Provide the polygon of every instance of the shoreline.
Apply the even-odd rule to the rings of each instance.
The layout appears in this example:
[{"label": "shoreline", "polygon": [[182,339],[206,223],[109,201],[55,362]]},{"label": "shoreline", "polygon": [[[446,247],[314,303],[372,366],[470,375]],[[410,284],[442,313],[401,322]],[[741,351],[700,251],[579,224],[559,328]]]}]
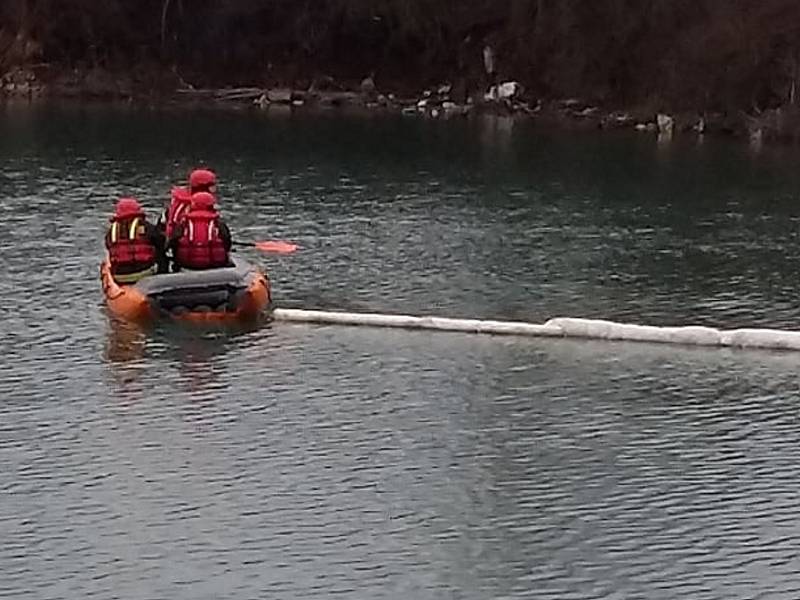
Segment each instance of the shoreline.
[{"label": "shoreline", "polygon": [[660,141],[668,141],[674,137],[709,135],[743,140],[758,148],[766,141],[782,143],[800,141],[800,110],[795,106],[781,107],[753,116],[742,113],[735,115],[697,112],[672,114],[645,107],[605,107],[579,98],[544,98],[531,96],[517,81],[504,81],[490,87],[485,93],[468,95],[447,82],[412,93],[396,91],[409,86],[387,85],[385,90],[377,87],[370,77],[358,83],[335,81],[329,77],[299,86],[253,86],[209,88],[195,88],[174,73],[153,71],[149,81],[135,82],[131,76],[97,69],[52,77],[38,75],[36,66],[18,67],[0,77],[0,104],[25,102],[32,104],[75,101],[157,108],[198,108],[264,111],[275,109],[286,111],[314,109],[366,114],[398,114],[436,120],[468,117],[484,114],[517,117],[562,130],[627,130],[657,136]]}]

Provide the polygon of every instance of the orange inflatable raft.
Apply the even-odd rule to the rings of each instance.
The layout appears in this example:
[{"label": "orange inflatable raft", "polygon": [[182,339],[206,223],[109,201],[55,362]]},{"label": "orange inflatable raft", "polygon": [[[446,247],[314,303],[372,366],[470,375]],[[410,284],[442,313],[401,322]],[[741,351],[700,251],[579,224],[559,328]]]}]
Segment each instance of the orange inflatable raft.
[{"label": "orange inflatable raft", "polygon": [[268,276],[258,268],[238,258],[233,259],[233,263],[230,267],[197,271],[186,271],[148,276],[131,285],[118,284],[112,277],[107,257],[100,266],[100,278],[107,305],[112,313],[127,320],[142,322],[164,317],[168,318],[199,321],[215,320],[230,321],[252,321],[268,315],[272,307],[270,282]]}]

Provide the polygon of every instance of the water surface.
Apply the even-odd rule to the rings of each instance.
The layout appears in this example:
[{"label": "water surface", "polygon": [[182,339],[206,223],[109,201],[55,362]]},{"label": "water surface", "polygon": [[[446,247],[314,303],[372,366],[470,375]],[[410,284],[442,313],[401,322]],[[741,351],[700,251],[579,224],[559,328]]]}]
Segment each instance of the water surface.
[{"label": "water surface", "polygon": [[797,355],[777,353],[280,324],[249,330],[199,330],[167,325],[144,331],[111,321],[103,309],[98,277],[103,232],[116,197],[136,194],[154,213],[193,165],[205,161],[220,173],[222,207],[239,239],[291,239],[303,250],[286,258],[243,252],[269,270],[280,306],[397,312],[542,321],[555,316],[600,317],[639,323],[796,328],[798,153],[774,148],[758,155],[729,142],[682,140],[668,147],[632,134],[558,135],[506,120],[434,122],[400,118],[289,117],[99,109],[26,110],[6,106],[0,114],[0,184],[4,213],[0,398],[0,595],[12,598],[415,598],[797,598],[799,594]]}]

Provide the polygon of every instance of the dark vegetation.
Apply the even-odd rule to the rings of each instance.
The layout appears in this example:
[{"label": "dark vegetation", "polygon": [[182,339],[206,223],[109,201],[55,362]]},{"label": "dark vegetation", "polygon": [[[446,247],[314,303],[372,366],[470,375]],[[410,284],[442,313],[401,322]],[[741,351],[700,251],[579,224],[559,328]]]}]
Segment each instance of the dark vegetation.
[{"label": "dark vegetation", "polygon": [[484,91],[487,81],[482,52],[487,44],[494,50],[497,78],[520,80],[530,96],[550,98],[578,97],[602,104],[622,106],[647,106],[655,110],[732,111],[753,114],[773,107],[794,105],[800,71],[800,2],[794,0],[101,0],[2,0],[0,7],[0,73],[20,64],[48,65],[50,69],[101,69],[114,73],[163,72],[178,75],[195,86],[306,83],[321,75],[355,82],[372,73],[379,88],[413,89],[448,81],[469,90]]}]

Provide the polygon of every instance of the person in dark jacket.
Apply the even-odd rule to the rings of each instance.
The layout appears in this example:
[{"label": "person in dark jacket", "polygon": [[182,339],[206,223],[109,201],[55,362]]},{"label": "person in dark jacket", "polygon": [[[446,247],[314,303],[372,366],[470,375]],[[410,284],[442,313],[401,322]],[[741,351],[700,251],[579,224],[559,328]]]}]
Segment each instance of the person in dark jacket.
[{"label": "person in dark jacket", "polygon": [[165,250],[165,240],[163,234],[153,224],[149,223],[139,202],[133,198],[121,198],[117,203],[114,214],[111,218],[109,227],[105,237],[105,243],[108,253],[112,275],[119,284],[132,284],[144,277],[159,272],[166,272],[167,264]]},{"label": "person in dark jacket", "polygon": [[169,243],[174,258],[175,270],[186,269],[199,270],[230,266],[230,252],[232,243],[230,230],[221,218],[215,204],[215,197],[207,192],[199,192],[192,196],[190,207],[174,228]]}]

